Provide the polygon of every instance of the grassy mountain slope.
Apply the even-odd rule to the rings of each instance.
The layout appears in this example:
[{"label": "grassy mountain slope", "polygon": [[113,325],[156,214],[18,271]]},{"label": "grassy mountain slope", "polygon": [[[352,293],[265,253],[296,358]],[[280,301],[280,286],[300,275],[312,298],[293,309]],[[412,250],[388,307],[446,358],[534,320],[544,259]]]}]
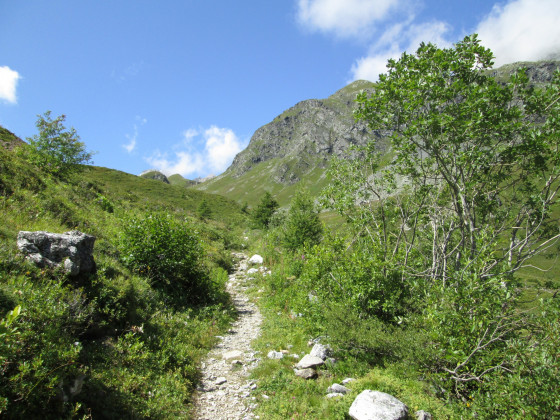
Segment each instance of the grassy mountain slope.
[{"label": "grassy mountain slope", "polygon": [[[0,147],[0,362],[0,413],[3,418],[185,418],[189,416],[191,397],[197,378],[197,363],[232,319],[224,286],[231,263],[231,247],[236,247],[245,218],[237,204],[228,199],[103,168],[85,167],[83,172],[67,180],[53,178],[32,166],[13,151]],[[122,247],[121,234],[155,213],[166,213],[199,241],[203,253],[195,256],[201,261],[193,276],[194,288],[187,294],[176,288],[162,288],[150,270],[143,272],[124,263],[123,253],[137,250]],[[96,236],[94,253],[98,273],[72,278],[57,269],[38,268],[24,260],[16,247],[16,238],[19,230],[43,230],[62,233],[75,229]],[[210,206],[211,214],[204,222],[196,217],[196,209],[203,199]],[[166,244],[158,245],[147,235],[144,247],[158,253]],[[5,316],[17,306],[22,312],[11,321]]]}]

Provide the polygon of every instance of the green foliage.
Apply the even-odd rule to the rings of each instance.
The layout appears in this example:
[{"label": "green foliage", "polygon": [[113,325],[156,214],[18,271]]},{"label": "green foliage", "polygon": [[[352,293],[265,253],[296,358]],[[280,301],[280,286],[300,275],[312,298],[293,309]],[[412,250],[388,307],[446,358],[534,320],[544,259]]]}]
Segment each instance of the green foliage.
[{"label": "green foliage", "polygon": [[84,143],[79,141],[80,139],[75,129],[71,127],[68,131],[63,123],[66,117],[62,115],[53,120],[51,117],[51,112],[47,111],[44,115],[39,115],[36,124],[39,134],[27,139],[30,147],[26,154],[27,159],[32,163],[47,172],[59,177],[63,177],[80,169],[81,164],[91,163],[92,153],[86,151]]},{"label": "green foliage", "polygon": [[269,226],[270,222],[273,215],[279,207],[278,202],[273,198],[271,194],[267,191],[263,195],[259,204],[253,211],[251,215],[254,228],[267,229]]},{"label": "green foliage", "polygon": [[98,205],[105,211],[109,213],[113,213],[114,211],[114,207],[111,201],[107,198],[101,194],[97,194],[97,196],[95,200]]},{"label": "green foliage", "polygon": [[412,312],[412,308],[410,304],[411,287],[399,273],[384,265],[383,255],[376,244],[368,241],[358,240],[350,246],[343,240],[337,237],[326,239],[324,243],[309,250],[305,255],[306,262],[300,277],[300,281],[304,289],[310,292],[314,297],[311,307],[317,306],[318,314],[324,309],[330,306],[343,305],[347,308],[358,313],[363,317],[377,317],[388,322],[396,322],[398,318]]},{"label": "green foliage", "polygon": [[320,242],[323,232],[323,228],[313,201],[309,194],[303,191],[298,191],[292,200],[284,225],[284,239],[283,237],[284,246],[290,251],[294,251],[307,245],[315,245]]},{"label": "green foliage", "polygon": [[[188,418],[200,359],[215,342],[215,336],[223,333],[232,317],[224,289],[228,276],[222,267],[231,267],[230,247],[237,245],[237,226],[245,220],[235,203],[223,198],[151,181],[109,169],[90,167],[70,178],[55,177],[25,160],[16,152],[0,147],[0,318],[4,317],[0,347],[0,417],[9,419],[32,418],[58,419],[71,418]],[[179,220],[195,213],[196,207],[204,197],[213,209],[212,225],[200,222],[197,228],[205,242],[198,240],[196,249],[205,249],[199,259],[201,276],[192,297],[156,281],[148,275],[123,266],[118,247],[123,220],[146,218],[146,209],[157,208],[173,214]],[[76,227],[97,237],[94,254],[98,269],[96,275],[70,278],[59,270],[39,269],[26,262],[17,250],[16,237],[19,230],[67,231]],[[21,306],[21,313],[7,327],[5,314]],[[187,227],[190,239],[194,236],[191,225]]]},{"label": "green foliage", "polygon": [[209,219],[212,213],[211,209],[208,203],[204,198],[200,203],[197,208],[197,215],[202,219]]},{"label": "green foliage", "polygon": [[209,297],[209,283],[208,276],[202,265],[203,252],[197,235],[193,228],[189,226],[187,222],[179,222],[169,215],[161,213],[152,213],[146,216],[127,219],[124,224],[120,240],[121,259],[126,266],[151,279],[155,287],[162,289],[176,300],[184,302],[205,302]]},{"label": "green foliage", "polygon": [[[403,54],[399,60],[389,60],[387,74],[381,75],[373,93],[362,92],[358,97],[357,118],[367,123],[371,129],[391,132],[391,161],[380,154],[374,142],[353,152],[360,160],[335,160],[330,171],[331,185],[324,191],[323,202],[346,218],[352,229],[351,244],[315,250],[302,274],[305,286],[315,291],[318,306],[326,309],[329,318],[328,302],[340,305],[332,313],[348,311],[370,323],[369,317],[397,323],[429,339],[426,348],[432,348],[423,360],[424,368],[437,388],[462,398],[477,392],[486,392],[488,405],[493,390],[484,384],[498,384],[504,395],[518,388],[515,372],[543,363],[542,353],[530,351],[533,337],[543,329],[517,308],[517,285],[514,275],[530,258],[551,248],[559,239],[558,222],[552,211],[560,187],[558,97],[560,90],[560,73],[548,88],[532,89],[523,70],[513,75],[508,83],[498,83],[487,70],[492,66],[492,55],[473,34],[449,49],[440,49],[431,44],[422,44],[415,54]],[[533,397],[544,407],[553,407],[556,399],[542,395]],[[548,383],[547,376],[535,369],[536,382]],[[520,353],[530,355],[521,363]],[[346,340],[361,343],[351,335]]]}]

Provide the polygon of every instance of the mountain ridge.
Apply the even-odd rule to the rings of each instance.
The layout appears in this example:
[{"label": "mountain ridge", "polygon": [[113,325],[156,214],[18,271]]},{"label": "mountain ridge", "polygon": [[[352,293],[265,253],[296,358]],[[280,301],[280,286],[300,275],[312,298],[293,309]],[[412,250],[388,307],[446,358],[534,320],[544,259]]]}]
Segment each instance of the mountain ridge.
[{"label": "mountain ridge", "polygon": [[[356,122],[353,115],[356,95],[363,90],[372,90],[376,84],[362,79],[351,83],[324,99],[310,99],[299,102],[276,117],[270,122],[257,129],[251,138],[248,146],[235,157],[233,162],[224,173],[208,181],[195,186],[195,188],[223,195],[241,202],[256,203],[263,192],[268,191],[276,195],[281,205],[287,204],[291,196],[300,185],[319,191],[327,182],[325,175],[326,170],[332,157],[343,157],[351,146],[364,145],[375,138],[377,149],[383,153],[388,150],[388,132],[369,130],[363,122]],[[542,85],[551,81],[555,70],[560,67],[560,61],[540,61],[511,63],[489,71],[499,82],[506,82],[510,75],[522,67],[526,67],[528,77],[534,85]]]}]

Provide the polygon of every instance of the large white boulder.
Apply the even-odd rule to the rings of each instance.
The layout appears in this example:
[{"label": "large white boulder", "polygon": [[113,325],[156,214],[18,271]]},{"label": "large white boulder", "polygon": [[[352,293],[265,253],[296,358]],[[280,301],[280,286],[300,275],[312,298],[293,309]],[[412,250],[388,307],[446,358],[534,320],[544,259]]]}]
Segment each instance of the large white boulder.
[{"label": "large white boulder", "polygon": [[396,398],[384,392],[368,390],[365,390],[358,395],[352,404],[349,411],[350,417],[356,420],[403,420],[407,419],[408,413],[408,407]]},{"label": "large white boulder", "polygon": [[255,254],[249,259],[249,263],[252,264],[263,264],[264,260],[263,257],[257,254]]}]

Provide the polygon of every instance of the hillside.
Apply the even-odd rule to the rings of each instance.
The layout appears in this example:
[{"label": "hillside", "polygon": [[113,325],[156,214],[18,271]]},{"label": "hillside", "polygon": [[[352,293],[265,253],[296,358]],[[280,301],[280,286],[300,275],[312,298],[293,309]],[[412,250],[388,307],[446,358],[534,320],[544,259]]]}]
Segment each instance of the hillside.
[{"label": "hillside", "polygon": [[[67,179],[57,178],[30,164],[11,148],[0,147],[0,358],[0,416],[9,419],[32,418],[188,418],[200,360],[216,341],[215,336],[224,333],[233,317],[233,311],[225,291],[227,272],[233,265],[231,250],[242,247],[239,241],[246,217],[235,202],[225,198],[105,168],[87,166]],[[95,237],[93,249],[96,271],[92,273],[67,274],[64,269],[46,266],[38,267],[24,259],[16,244],[19,231],[69,232],[77,230]],[[196,210],[203,200],[209,209],[204,221],[198,218]],[[17,137],[5,130],[2,136]]]},{"label": "hillside", "polygon": [[[247,202],[252,206],[256,204],[265,190],[275,195],[282,206],[286,205],[297,188],[303,186],[317,194],[326,184],[325,171],[332,156],[343,157],[352,145],[364,145],[374,137],[377,141],[377,146],[383,153],[386,149],[386,144],[383,140],[390,132],[370,132],[364,124],[355,122],[353,114],[357,92],[375,87],[373,83],[361,80],[352,83],[325,99],[312,99],[300,102],[255,131],[247,148],[238,154],[231,165],[222,175],[196,186],[197,189],[224,195],[233,199],[240,203]],[[520,67],[527,67],[528,76],[534,85],[542,85],[550,82],[554,71],[560,66],[559,61],[543,61],[534,63],[526,62],[509,64],[492,71],[493,76],[504,81]]]}]

